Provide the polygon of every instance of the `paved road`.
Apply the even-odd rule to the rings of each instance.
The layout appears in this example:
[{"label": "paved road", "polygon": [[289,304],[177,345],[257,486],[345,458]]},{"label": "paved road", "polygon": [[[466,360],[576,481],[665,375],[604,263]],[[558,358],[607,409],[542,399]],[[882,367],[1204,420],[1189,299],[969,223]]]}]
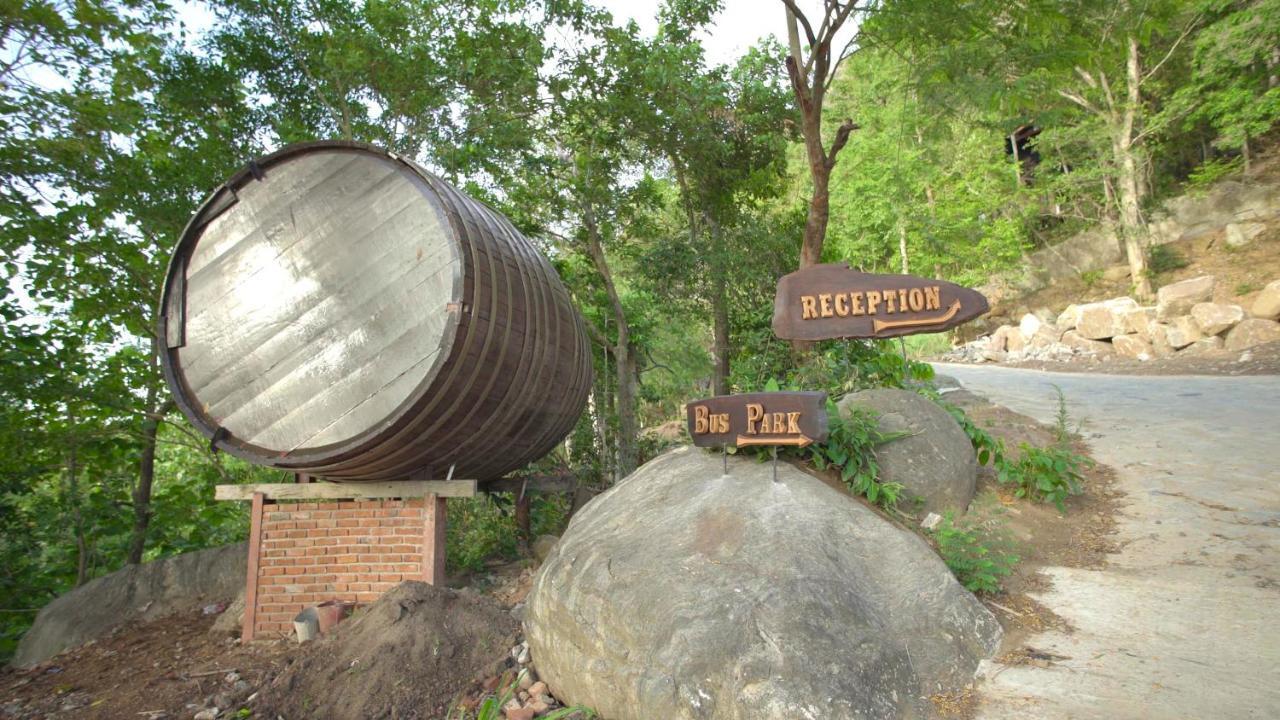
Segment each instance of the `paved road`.
[{"label": "paved road", "polygon": [[984,666],[980,718],[1189,719],[1280,718],[1280,377],[1145,377],[1050,373],[1017,369],[937,364],[937,372],[957,378],[967,388],[1026,415],[1051,423],[1056,407],[1051,383],[1061,387],[1098,460],[1115,468],[1126,501],[1118,521],[1122,548],[1103,570],[1048,568],[1053,588],[1037,598],[1076,627],[1074,634],[1050,632],[1028,639],[1035,648],[1071,658],[1048,668]]}]

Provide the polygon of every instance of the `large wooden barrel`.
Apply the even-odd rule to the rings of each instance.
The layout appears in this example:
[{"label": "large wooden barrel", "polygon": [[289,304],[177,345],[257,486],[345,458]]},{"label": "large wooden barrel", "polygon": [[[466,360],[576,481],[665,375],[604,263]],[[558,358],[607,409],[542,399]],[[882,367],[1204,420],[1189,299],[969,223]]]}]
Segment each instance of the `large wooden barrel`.
[{"label": "large wooden barrel", "polygon": [[408,160],[360,143],[320,142],[290,146],[245,167],[207,199],[183,232],[170,264],[162,297],[163,371],[179,407],[216,447],[253,462],[323,477],[364,480],[440,478],[454,465],[456,478],[495,479],[546,454],[570,432],[583,408],[591,382],[591,357],[583,322],[550,263],[503,217]]}]

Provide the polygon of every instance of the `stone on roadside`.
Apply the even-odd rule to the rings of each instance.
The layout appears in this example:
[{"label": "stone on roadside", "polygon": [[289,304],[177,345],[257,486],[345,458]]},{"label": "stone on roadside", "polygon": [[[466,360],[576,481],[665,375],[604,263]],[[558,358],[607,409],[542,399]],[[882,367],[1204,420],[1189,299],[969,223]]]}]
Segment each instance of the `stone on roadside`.
[{"label": "stone on roadside", "polygon": [[1005,351],[1010,354],[1015,354],[1023,352],[1026,346],[1026,339],[1021,335],[1020,328],[1010,326],[1010,330],[1005,335]]},{"label": "stone on roadside", "polygon": [[1179,356],[1198,356],[1215,353],[1224,349],[1225,342],[1221,336],[1213,336],[1203,337],[1195,342],[1179,351]]},{"label": "stone on roadside", "polygon": [[1173,356],[1177,350],[1169,343],[1168,338],[1169,324],[1154,322],[1148,327],[1149,331],[1147,339],[1151,343],[1153,354],[1156,358],[1165,358]]},{"label": "stone on roadside", "polygon": [[719,456],[687,446],[667,453],[640,468],[574,514],[557,550],[539,572],[529,597],[528,635],[541,675],[566,705],[584,704],[609,720],[775,720],[779,718],[926,717],[936,713],[929,697],[969,687],[979,661],[997,649],[1002,631],[991,613],[955,580],[939,557],[914,533],[887,520],[855,498],[784,462],[774,467],[735,455],[724,474]]},{"label": "stone on roadside", "polygon": [[1017,331],[1017,329],[1008,325],[1002,325],[995,330],[990,336],[989,344],[987,350],[997,352],[1006,352],[1008,344],[1008,333]]},{"label": "stone on roadside", "polygon": [[1226,226],[1226,245],[1237,248],[1247,246],[1255,238],[1265,230],[1266,226],[1260,223],[1231,223]]},{"label": "stone on roadside", "polygon": [[1048,324],[1043,324],[1030,339],[1027,344],[1027,350],[1039,351],[1046,350],[1058,345],[1064,332],[1054,325]]},{"label": "stone on roadside", "polygon": [[1202,333],[1207,336],[1217,335],[1233,327],[1245,318],[1245,311],[1241,306],[1232,304],[1218,303],[1198,303],[1192,307],[1191,316],[1195,321]]},{"label": "stone on roadside", "polygon": [[1122,321],[1128,334],[1136,334],[1145,339],[1149,337],[1149,327],[1156,319],[1156,307],[1138,307],[1122,312]]},{"label": "stone on roadside", "polygon": [[1256,297],[1251,308],[1251,314],[1257,318],[1272,320],[1280,319],[1280,279],[1268,284]]},{"label": "stone on roadside", "polygon": [[1075,329],[1078,323],[1081,305],[1073,304],[1066,307],[1058,316],[1055,323],[1058,327],[1065,331]]},{"label": "stone on roadside", "polygon": [[1080,314],[1076,330],[1083,337],[1095,340],[1104,340],[1119,335],[1126,334],[1127,330],[1124,319],[1125,314],[1139,307],[1135,300],[1128,297],[1120,297],[1105,301],[1086,304],[1080,308]]},{"label": "stone on roadside", "polygon": [[1171,320],[1167,325],[1166,338],[1170,346],[1177,350],[1189,345],[1204,336],[1195,320],[1189,316],[1179,316]]},{"label": "stone on roadside", "polygon": [[935,402],[915,392],[895,389],[872,389],[847,394],[838,404],[841,415],[848,417],[853,407],[867,409],[877,413],[881,434],[901,436],[875,448],[880,482],[901,484],[906,497],[922,498],[924,512],[942,512],[949,509],[964,513],[972,499],[976,484],[977,470],[976,455],[967,435],[951,415]]},{"label": "stone on roadside", "polygon": [[1251,318],[1243,321],[1238,324],[1227,333],[1225,340],[1225,348],[1232,351],[1236,351],[1271,342],[1280,341],[1280,322],[1258,318]]},{"label": "stone on roadside", "polygon": [[1040,318],[1033,314],[1027,313],[1021,319],[1018,328],[1024,339],[1030,340],[1040,329],[1043,323]]},{"label": "stone on roadside", "polygon": [[1062,344],[1073,349],[1085,354],[1090,354],[1099,357],[1104,357],[1115,353],[1113,346],[1109,343],[1084,337],[1078,332],[1073,330],[1065,332],[1061,340]]},{"label": "stone on roadside", "polygon": [[1211,301],[1216,282],[1214,276],[1201,276],[1161,287],[1157,292],[1157,320],[1166,321],[1187,314],[1195,304]]},{"label": "stone on roadside", "polygon": [[1112,340],[1113,348],[1118,355],[1145,361],[1151,359],[1154,355],[1151,345],[1141,336],[1134,334],[1115,336]]}]

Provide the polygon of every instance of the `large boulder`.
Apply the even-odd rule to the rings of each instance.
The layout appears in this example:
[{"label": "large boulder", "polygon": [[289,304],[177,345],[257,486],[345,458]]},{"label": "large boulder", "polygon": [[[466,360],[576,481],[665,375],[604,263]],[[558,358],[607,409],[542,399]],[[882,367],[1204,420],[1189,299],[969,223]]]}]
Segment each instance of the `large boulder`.
[{"label": "large boulder", "polygon": [[1122,312],[1122,321],[1128,334],[1136,334],[1144,338],[1149,337],[1150,325],[1156,321],[1156,307],[1136,307]]},{"label": "large boulder", "polygon": [[1127,333],[1126,316],[1140,306],[1130,297],[1120,297],[1097,303],[1091,303],[1081,306],[1076,331],[1082,336],[1089,339],[1102,340]]},{"label": "large boulder", "polygon": [[979,660],[996,650],[1002,632],[992,614],[963,589],[924,541],[844,493],[784,462],[778,464],[776,481],[772,465],[734,456],[725,475],[718,456],[686,446],[650,462],[581,509],[538,574],[528,600],[525,628],[537,672],[565,703],[588,705],[609,720],[776,720],[780,718],[919,718],[932,716],[930,695],[958,690],[971,681]]},{"label": "large boulder", "polygon": [[1273,320],[1280,319],[1280,279],[1268,284],[1256,297],[1251,308],[1251,314],[1257,318]]},{"label": "large boulder", "polygon": [[1157,318],[1162,321],[1167,321],[1179,316],[1188,314],[1196,303],[1211,302],[1215,285],[1214,276],[1201,276],[1161,287],[1157,293]]},{"label": "large boulder", "polygon": [[1198,303],[1192,307],[1191,314],[1202,333],[1207,336],[1218,335],[1233,327],[1245,318],[1244,309],[1239,305],[1219,303]]},{"label": "large boulder", "polygon": [[1176,349],[1180,349],[1189,345],[1200,339],[1204,336],[1195,320],[1190,316],[1179,316],[1170,320],[1167,326],[1165,336],[1169,345]]},{"label": "large boulder", "polygon": [[1117,336],[1112,339],[1113,348],[1118,355],[1145,361],[1153,358],[1153,350],[1149,342],[1139,335],[1131,334]]},{"label": "large boulder", "polygon": [[16,667],[29,667],[70,648],[104,636],[119,626],[132,622],[144,621],[181,611],[189,611],[208,604],[230,602],[243,591],[246,579],[247,548],[245,542],[175,556],[139,565],[127,565],[124,569],[93,580],[53,600],[39,612],[32,627],[22,638],[11,662]]},{"label": "large boulder", "polygon": [[1062,344],[1083,354],[1103,358],[1116,354],[1113,346],[1109,343],[1084,337],[1078,331],[1072,330],[1064,333],[1061,340]]},{"label": "large boulder", "polygon": [[1233,351],[1241,350],[1266,343],[1280,341],[1280,323],[1274,321],[1257,318],[1253,318],[1242,321],[1227,333],[1225,340],[1225,349]]},{"label": "large boulder", "polygon": [[964,512],[974,495],[977,473],[976,453],[967,435],[951,415],[935,402],[915,392],[895,389],[876,389],[850,393],[840,400],[838,407],[841,415],[847,417],[855,406],[878,414],[879,428],[884,435],[902,435],[875,448],[880,481],[900,483],[907,494],[923,501],[922,509],[926,512],[942,512],[948,509]]}]

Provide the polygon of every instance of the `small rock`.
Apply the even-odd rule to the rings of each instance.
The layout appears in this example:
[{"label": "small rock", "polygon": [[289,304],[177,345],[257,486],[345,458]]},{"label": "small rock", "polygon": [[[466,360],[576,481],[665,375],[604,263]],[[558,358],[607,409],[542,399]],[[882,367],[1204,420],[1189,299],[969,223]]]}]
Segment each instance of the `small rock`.
[{"label": "small rock", "polygon": [[539,715],[546,712],[550,709],[550,704],[541,698],[536,698],[530,702],[526,707],[533,710],[535,714]]},{"label": "small rock", "polygon": [[1264,231],[1266,226],[1260,223],[1231,223],[1226,226],[1226,244],[1231,247],[1242,247],[1247,245],[1258,235]]},{"label": "small rock", "polygon": [[1258,318],[1251,318],[1241,322],[1227,333],[1225,341],[1225,349],[1233,351],[1243,350],[1257,345],[1280,340],[1280,323],[1270,320]]},{"label": "small rock", "polygon": [[547,694],[548,688],[545,682],[540,681],[535,683],[528,689],[531,696],[538,696]]},{"label": "small rock", "polygon": [[1040,318],[1033,314],[1027,313],[1021,319],[1019,325],[1019,330],[1024,339],[1030,340],[1039,330],[1043,324]]},{"label": "small rock", "polygon": [[1169,321],[1176,317],[1187,314],[1195,304],[1211,301],[1216,282],[1213,276],[1202,276],[1167,285],[1157,291],[1157,319],[1164,321]]},{"label": "small rock", "polygon": [[515,707],[517,708],[504,707],[504,714],[507,720],[532,720],[537,714],[535,710],[531,707]]},{"label": "small rock", "polygon": [[932,531],[939,525],[943,518],[942,516],[936,513],[930,512],[924,518],[921,523],[921,527],[926,530]]},{"label": "small rock", "polygon": [[219,713],[218,708],[206,708],[194,714],[193,720],[216,720]]},{"label": "small rock", "polygon": [[530,698],[530,694],[526,691],[521,690],[517,695],[518,699],[523,703],[527,702]]},{"label": "small rock", "polygon": [[1271,320],[1280,319],[1280,279],[1268,284],[1256,297],[1251,308],[1251,313],[1254,317]]},{"label": "small rock", "polygon": [[1232,304],[1218,303],[1198,303],[1192,307],[1191,316],[1195,321],[1204,335],[1210,336],[1217,335],[1233,327],[1245,318],[1245,311],[1241,306]]},{"label": "small rock", "polygon": [[524,646],[519,649],[515,659],[521,665],[525,665],[529,663],[530,659],[530,652],[528,646]]},{"label": "small rock", "polygon": [[233,671],[226,674],[223,679],[224,683],[229,684],[234,684],[240,680],[240,676],[237,672]]}]

